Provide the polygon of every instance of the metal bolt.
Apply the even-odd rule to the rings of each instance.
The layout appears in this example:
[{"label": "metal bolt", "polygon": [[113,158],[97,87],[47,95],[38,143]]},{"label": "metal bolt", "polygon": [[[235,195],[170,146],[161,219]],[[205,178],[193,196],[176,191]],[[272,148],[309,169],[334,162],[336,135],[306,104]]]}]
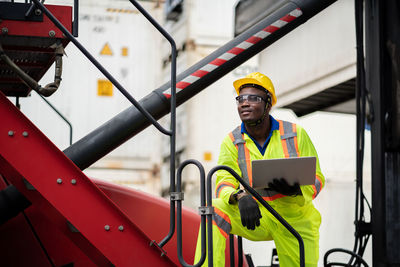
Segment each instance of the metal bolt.
[{"label": "metal bolt", "polygon": [[58,178],[57,181],[58,184],[61,184],[62,183],[62,179],[60,178]]},{"label": "metal bolt", "polygon": [[107,232],[108,231],[110,230],[110,226],[109,225],[105,225],[104,228]]},{"label": "metal bolt", "polygon": [[25,137],[28,137],[28,133],[29,132],[25,131],[21,134]]},{"label": "metal bolt", "polygon": [[14,131],[11,131],[11,129],[8,133],[9,136],[13,136],[14,135]]},{"label": "metal bolt", "polygon": [[121,224],[118,228],[118,230],[122,232],[124,229],[124,228]]},{"label": "metal bolt", "polygon": [[76,179],[72,179],[71,182],[71,184],[75,185],[77,183]]},{"label": "metal bolt", "polygon": [[49,35],[50,37],[54,37],[55,36],[55,32],[56,31],[53,30],[49,31]]},{"label": "metal bolt", "polygon": [[7,34],[8,32],[8,28],[4,27],[3,27],[1,31],[3,35],[4,34]]},{"label": "metal bolt", "polygon": [[42,12],[40,9],[36,9],[35,11],[35,15],[39,16],[40,14],[41,16]]}]

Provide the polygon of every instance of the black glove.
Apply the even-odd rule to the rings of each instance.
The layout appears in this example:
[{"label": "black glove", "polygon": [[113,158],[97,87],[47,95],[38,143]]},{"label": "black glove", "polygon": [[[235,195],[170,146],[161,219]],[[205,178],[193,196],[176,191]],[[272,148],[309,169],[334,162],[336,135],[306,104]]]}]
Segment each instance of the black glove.
[{"label": "black glove", "polygon": [[301,191],[300,187],[298,183],[296,183],[293,185],[289,185],[285,179],[284,178],[280,178],[280,179],[275,178],[274,177],[273,182],[268,183],[268,188],[284,195],[290,196],[294,196],[301,195]]},{"label": "black glove", "polygon": [[242,225],[246,227],[251,230],[254,230],[256,226],[260,226],[260,218],[262,218],[257,202],[253,199],[251,195],[247,195],[242,197],[238,200],[238,207],[240,212]]}]

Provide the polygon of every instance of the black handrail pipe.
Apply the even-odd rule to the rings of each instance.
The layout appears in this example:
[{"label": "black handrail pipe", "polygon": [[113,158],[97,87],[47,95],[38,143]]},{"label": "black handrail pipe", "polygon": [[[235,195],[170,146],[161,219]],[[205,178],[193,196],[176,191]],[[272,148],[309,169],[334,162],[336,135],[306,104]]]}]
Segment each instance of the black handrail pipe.
[{"label": "black handrail pipe", "polygon": [[74,0],[73,13],[73,18],[74,16],[72,27],[72,34],[74,37],[78,37],[78,32],[79,26],[78,28],[79,14],[79,0]]},{"label": "black handrail pipe", "polygon": [[230,255],[230,267],[235,267],[235,263],[234,250],[234,236],[233,234],[229,234],[229,239]]},{"label": "black handrail pipe", "polygon": [[[205,176],[204,168],[200,162],[196,160],[191,159],[185,161],[178,167],[177,174],[177,179],[176,194],[181,196],[181,198],[176,199],[177,205],[177,240],[178,258],[183,267],[196,267],[200,266],[204,263],[206,256],[206,215],[207,217],[207,221],[208,233],[211,233],[208,237],[209,254],[212,249],[212,215],[213,208],[210,204],[206,206]],[[182,171],[188,164],[192,164],[199,168],[200,176],[200,208],[201,222],[200,226],[201,250],[201,257],[199,261],[193,265],[187,264],[183,257],[182,249],[183,245],[182,240],[182,204],[183,198],[182,185]],[[243,266],[243,258],[242,237],[238,236],[238,265],[239,267]],[[235,266],[234,251],[234,237],[231,233],[229,236],[230,244],[230,266]],[[211,203],[212,191],[207,189],[207,203]],[[207,179],[212,179],[213,170],[211,170]]]},{"label": "black handrail pipe", "polygon": [[[242,267],[243,265],[243,251],[242,238],[241,236],[237,236],[237,242],[238,260],[238,267]],[[230,265],[231,267],[235,267],[234,248],[235,248],[234,243],[234,236],[235,235],[231,234],[229,236],[230,255]]]},{"label": "black handrail pipe", "polygon": [[238,265],[236,266],[241,267],[243,266],[243,248],[242,237],[240,236],[237,237],[238,251]]},{"label": "black handrail pipe", "polygon": [[69,128],[69,141],[70,145],[72,144],[73,130],[72,124],[71,123],[57,108],[53,105],[44,97],[42,95],[38,94],[43,100],[44,101],[61,117],[67,124]]},{"label": "black handrail pipe", "polygon": [[[171,77],[170,84],[171,88],[170,111],[171,115],[170,116],[171,133],[170,138],[170,193],[175,191],[175,166],[176,134],[176,54],[176,45],[174,39],[157,22],[137,1],[133,0],[129,0],[148,20],[167,40],[171,46]],[[158,244],[158,246],[163,247],[172,237],[174,233],[175,229],[175,203],[173,199],[170,199],[170,227],[169,232]]]},{"label": "black handrail pipe", "polygon": [[197,267],[201,266],[204,262],[206,257],[206,217],[208,218],[207,222],[212,228],[212,214],[201,213],[201,231],[201,257],[199,261],[193,265],[187,264],[183,257],[182,246],[183,248],[182,237],[182,206],[183,194],[181,185],[182,183],[182,171],[187,165],[192,164],[199,168],[200,176],[200,203],[201,207],[206,207],[205,184],[205,173],[204,169],[202,165],[199,161],[195,160],[185,160],[179,167],[177,171],[177,184],[176,189],[178,194],[182,194],[182,199],[177,199],[177,243],[178,257],[179,261],[183,266],[188,267]]}]

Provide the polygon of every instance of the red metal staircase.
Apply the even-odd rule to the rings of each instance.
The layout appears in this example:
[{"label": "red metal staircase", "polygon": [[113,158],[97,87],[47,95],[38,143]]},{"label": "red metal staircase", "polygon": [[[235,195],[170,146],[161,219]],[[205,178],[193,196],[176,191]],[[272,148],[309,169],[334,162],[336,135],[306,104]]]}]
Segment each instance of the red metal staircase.
[{"label": "red metal staircase", "polygon": [[[1,262],[11,266],[65,266],[72,264],[71,266],[175,266],[176,264],[166,255],[161,256],[162,252],[155,246],[150,246],[151,239],[101,190],[78,168],[41,132],[5,96],[28,96],[32,89],[23,82],[5,60],[0,60],[0,191],[11,184],[33,204],[21,214],[0,226],[1,243],[0,248],[8,256],[2,256]],[[29,10],[34,4],[0,2],[0,43],[4,54],[24,72],[36,81],[40,80],[54,62],[56,54],[56,47],[61,45],[65,47],[69,41],[57,27],[38,9]],[[63,24],[68,31],[72,31],[72,7],[47,5],[47,9]]]},{"label": "red metal staircase", "polygon": [[[160,257],[161,252],[155,247],[149,247],[151,241],[118,207],[41,132],[0,92],[0,111],[2,123],[0,125],[0,169],[2,176],[16,187],[33,205],[35,220],[43,220],[42,226],[59,234],[59,239],[64,240],[66,236],[70,241],[71,245],[79,248],[96,266],[108,266],[112,264],[116,266],[172,266],[176,265],[166,256]],[[31,207],[26,211],[29,215]]]}]

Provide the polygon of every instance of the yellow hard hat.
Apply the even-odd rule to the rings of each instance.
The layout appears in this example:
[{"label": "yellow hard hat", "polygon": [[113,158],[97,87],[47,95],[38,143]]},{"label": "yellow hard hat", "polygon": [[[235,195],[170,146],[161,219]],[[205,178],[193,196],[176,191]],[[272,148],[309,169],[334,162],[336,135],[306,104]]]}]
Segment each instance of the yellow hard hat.
[{"label": "yellow hard hat", "polygon": [[257,85],[253,87],[261,86],[262,88],[270,93],[272,98],[272,106],[274,106],[277,101],[277,100],[274,87],[271,81],[268,77],[261,73],[257,72],[254,72],[247,75],[243,78],[237,80],[233,82],[234,88],[239,96],[240,90],[243,87],[241,86],[249,84],[249,88],[253,83],[253,85]]}]

